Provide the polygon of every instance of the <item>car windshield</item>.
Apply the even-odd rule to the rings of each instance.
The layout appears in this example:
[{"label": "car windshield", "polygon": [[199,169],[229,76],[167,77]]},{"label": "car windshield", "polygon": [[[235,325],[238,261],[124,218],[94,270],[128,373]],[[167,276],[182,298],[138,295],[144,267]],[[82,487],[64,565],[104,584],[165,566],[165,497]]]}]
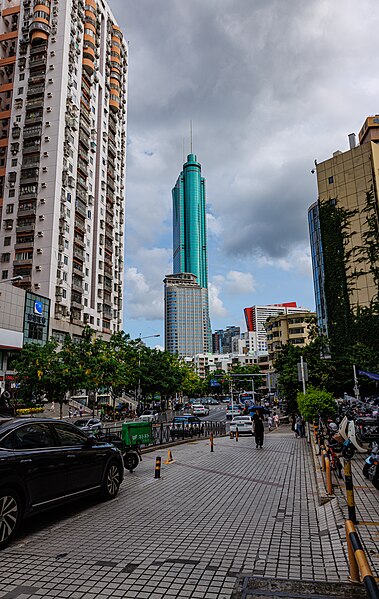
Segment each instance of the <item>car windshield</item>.
[{"label": "car windshield", "polygon": [[233,421],[240,422],[242,421],[251,422],[251,418],[247,416],[243,416],[235,418],[234,417]]},{"label": "car windshield", "polygon": [[90,423],[89,422],[88,420],[80,420],[73,423],[78,427],[83,427]]}]

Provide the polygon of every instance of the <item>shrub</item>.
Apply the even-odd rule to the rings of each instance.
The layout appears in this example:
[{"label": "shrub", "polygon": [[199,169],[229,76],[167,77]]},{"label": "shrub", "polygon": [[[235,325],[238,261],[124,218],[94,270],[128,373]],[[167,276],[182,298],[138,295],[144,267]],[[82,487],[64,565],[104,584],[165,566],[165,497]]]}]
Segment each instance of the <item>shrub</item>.
[{"label": "shrub", "polygon": [[326,391],[309,387],[308,390],[305,394],[298,392],[297,399],[299,410],[303,417],[308,421],[312,421],[320,415],[322,418],[333,417],[337,411],[337,404],[333,396],[333,394]]},{"label": "shrub", "polygon": [[17,409],[15,414],[19,415],[23,415],[35,413],[40,413],[44,411],[44,408],[42,407],[38,407],[34,408]]}]

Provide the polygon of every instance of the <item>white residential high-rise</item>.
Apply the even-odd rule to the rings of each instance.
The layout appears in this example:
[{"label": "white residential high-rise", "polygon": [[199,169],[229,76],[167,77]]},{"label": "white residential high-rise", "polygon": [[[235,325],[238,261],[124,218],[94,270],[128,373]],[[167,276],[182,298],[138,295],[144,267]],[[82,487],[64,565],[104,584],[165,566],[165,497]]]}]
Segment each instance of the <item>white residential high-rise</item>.
[{"label": "white residential high-rise", "polygon": [[247,328],[247,333],[256,333],[252,336],[248,335],[249,347],[250,351],[266,354],[268,352],[267,333],[264,325],[269,317],[276,316],[280,314],[291,314],[309,312],[309,310],[299,307],[298,307],[296,302],[287,302],[287,303],[258,306],[254,306],[244,309]]},{"label": "white residential high-rise", "polygon": [[120,330],[122,321],[124,192],[126,137],[128,47],[105,0],[33,0],[0,0],[0,208],[0,280],[21,275],[18,285],[51,299],[50,334],[61,340],[66,332],[79,336],[85,323],[104,335]]}]

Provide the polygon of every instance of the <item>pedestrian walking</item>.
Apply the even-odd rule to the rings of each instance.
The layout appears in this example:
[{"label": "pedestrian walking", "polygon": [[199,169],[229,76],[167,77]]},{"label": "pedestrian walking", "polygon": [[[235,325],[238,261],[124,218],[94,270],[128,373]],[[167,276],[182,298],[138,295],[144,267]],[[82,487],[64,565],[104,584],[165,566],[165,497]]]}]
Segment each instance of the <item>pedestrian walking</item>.
[{"label": "pedestrian walking", "polygon": [[291,416],[291,429],[295,434],[296,426],[296,414],[293,412]]},{"label": "pedestrian walking", "polygon": [[70,419],[72,418],[73,414],[72,408],[70,407],[68,411],[68,415]]},{"label": "pedestrian walking", "polygon": [[255,440],[256,444],[256,448],[262,448],[263,444],[264,436],[264,420],[263,415],[261,410],[258,410],[254,415],[253,419],[254,425]]},{"label": "pedestrian walking", "polygon": [[302,419],[299,413],[296,416],[295,433],[295,437],[297,438],[301,437],[301,427]]},{"label": "pedestrian walking", "polygon": [[273,425],[273,419],[271,415],[269,415],[267,419],[268,429],[269,432],[271,432]]},{"label": "pedestrian walking", "polygon": [[276,412],[275,414],[274,412],[273,419],[275,426],[276,430],[279,426],[279,416]]},{"label": "pedestrian walking", "polygon": [[55,404],[53,400],[51,403],[50,411],[54,412],[55,410]]},{"label": "pedestrian walking", "polygon": [[74,414],[73,414],[75,418],[78,416],[78,412],[76,408],[74,411]]},{"label": "pedestrian walking", "polygon": [[305,436],[305,421],[303,417],[301,417],[301,425],[300,429],[301,433],[301,437],[304,438]]},{"label": "pedestrian walking", "polygon": [[83,410],[81,406],[79,409],[79,417],[82,417],[83,413]]}]

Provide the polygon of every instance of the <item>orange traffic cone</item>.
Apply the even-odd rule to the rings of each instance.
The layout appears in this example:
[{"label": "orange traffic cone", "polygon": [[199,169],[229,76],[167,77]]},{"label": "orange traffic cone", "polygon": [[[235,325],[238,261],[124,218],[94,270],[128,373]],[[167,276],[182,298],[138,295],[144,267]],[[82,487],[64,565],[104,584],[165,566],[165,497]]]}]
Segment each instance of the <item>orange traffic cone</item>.
[{"label": "orange traffic cone", "polygon": [[171,450],[168,450],[168,453],[167,460],[163,463],[167,465],[175,462],[175,460],[173,458]]}]

